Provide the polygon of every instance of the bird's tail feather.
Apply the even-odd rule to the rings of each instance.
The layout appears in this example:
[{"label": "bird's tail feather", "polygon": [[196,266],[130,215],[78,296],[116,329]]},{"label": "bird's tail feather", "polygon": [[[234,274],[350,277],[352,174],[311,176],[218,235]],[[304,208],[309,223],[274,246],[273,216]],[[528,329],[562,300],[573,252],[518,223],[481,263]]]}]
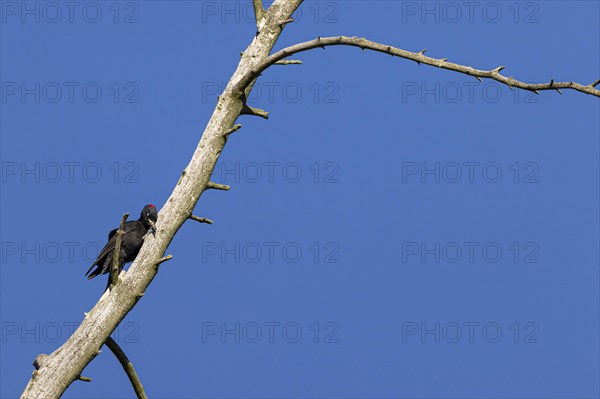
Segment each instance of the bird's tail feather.
[{"label": "bird's tail feather", "polygon": [[96,264],[93,264],[85,274],[88,278],[88,280],[89,280],[95,277],[99,274],[100,270],[99,266],[95,271],[91,272],[93,268],[97,266]]}]

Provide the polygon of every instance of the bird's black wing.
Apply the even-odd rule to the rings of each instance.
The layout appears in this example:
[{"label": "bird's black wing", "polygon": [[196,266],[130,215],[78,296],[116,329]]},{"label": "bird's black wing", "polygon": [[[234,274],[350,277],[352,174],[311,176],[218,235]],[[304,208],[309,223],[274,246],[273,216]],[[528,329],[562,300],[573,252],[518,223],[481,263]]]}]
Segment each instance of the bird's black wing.
[{"label": "bird's black wing", "polygon": [[119,228],[116,228],[109,232],[108,239],[109,240],[117,233],[118,229]]},{"label": "bird's black wing", "polygon": [[[105,273],[106,272],[102,270],[107,256],[113,251],[116,246],[116,235],[118,228],[110,231],[108,237],[108,242],[101,251],[96,259],[90,268],[85,274],[89,279],[93,278],[97,275]],[[122,237],[122,241],[124,241],[126,237],[126,233],[131,229],[133,221],[125,222],[124,229],[124,233]],[[91,270],[96,266],[99,268],[90,274]]]},{"label": "bird's black wing", "polygon": [[[146,231],[139,221],[130,221],[124,224],[124,231],[122,236],[121,249],[119,256],[119,268],[122,269],[125,263],[133,261],[143,242]],[[96,259],[86,274],[90,280],[98,275],[108,273],[112,264],[112,254],[116,246],[117,234],[118,229],[114,229],[109,234],[109,240]],[[92,272],[91,271],[94,267],[98,268]]]},{"label": "bird's black wing", "polygon": [[[90,279],[101,273],[102,268],[106,257],[115,249],[116,245],[116,234],[114,233],[107,243],[101,251],[96,259],[90,268],[85,275]],[[89,273],[96,266],[99,268],[91,274]]]}]

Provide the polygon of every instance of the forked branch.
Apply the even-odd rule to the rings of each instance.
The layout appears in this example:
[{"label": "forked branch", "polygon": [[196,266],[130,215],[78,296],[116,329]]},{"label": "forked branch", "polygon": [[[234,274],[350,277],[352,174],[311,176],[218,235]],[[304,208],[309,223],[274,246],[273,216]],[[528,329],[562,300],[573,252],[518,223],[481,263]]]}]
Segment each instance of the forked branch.
[{"label": "forked branch", "polygon": [[371,41],[364,38],[341,36],[320,38],[290,46],[271,55],[262,61],[237,83],[234,90],[242,91],[265,70],[270,66],[294,54],[317,48],[340,45],[358,47],[364,50],[367,49],[411,60],[416,62],[454,71],[475,77],[480,81],[484,78],[493,79],[510,87],[514,87],[538,93],[543,90],[552,90],[569,89],[600,97],[600,91],[594,87],[600,83],[600,79],[586,86],[575,82],[556,82],[552,80],[548,83],[535,84],[522,82],[511,77],[504,76],[499,72],[506,67],[500,66],[491,70],[481,70],[450,62],[445,58],[438,59],[424,56],[426,49],[419,52],[411,52],[395,47]]}]

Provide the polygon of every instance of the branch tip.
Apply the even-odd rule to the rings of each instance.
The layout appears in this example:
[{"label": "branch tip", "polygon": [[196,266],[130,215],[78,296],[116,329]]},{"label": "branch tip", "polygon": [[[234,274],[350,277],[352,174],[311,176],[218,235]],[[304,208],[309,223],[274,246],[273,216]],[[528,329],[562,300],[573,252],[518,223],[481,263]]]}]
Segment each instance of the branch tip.
[{"label": "branch tip", "polygon": [[596,87],[599,83],[600,85],[600,79],[597,80],[591,84],[589,85],[592,87]]},{"label": "branch tip", "polygon": [[252,107],[245,104],[244,105],[240,113],[242,115],[247,115],[258,116],[265,119],[268,119],[269,114],[267,111],[257,108]]},{"label": "branch tip", "polygon": [[218,184],[211,181],[209,181],[207,185],[207,189],[213,189],[226,191],[230,190],[231,187],[228,185]]},{"label": "branch tip", "polygon": [[163,257],[157,262],[157,266],[161,265],[163,263],[172,259],[173,257],[172,255],[168,255]]},{"label": "branch tip", "polygon": [[200,223],[204,223],[212,225],[214,222],[213,220],[206,218],[200,217],[194,216],[196,215],[192,215],[188,218],[195,221],[196,221]]},{"label": "branch tip", "polygon": [[[239,130],[242,126],[241,124],[237,124],[235,125],[225,133],[225,136],[228,136],[233,133]],[[185,171],[184,172],[185,174]]]},{"label": "branch tip", "polygon": [[304,63],[300,60],[280,60],[275,63],[275,65],[298,65]]},{"label": "branch tip", "polygon": [[92,380],[91,378],[87,377],[85,377],[80,375],[77,377],[77,381],[78,380],[86,382],[91,382]]}]

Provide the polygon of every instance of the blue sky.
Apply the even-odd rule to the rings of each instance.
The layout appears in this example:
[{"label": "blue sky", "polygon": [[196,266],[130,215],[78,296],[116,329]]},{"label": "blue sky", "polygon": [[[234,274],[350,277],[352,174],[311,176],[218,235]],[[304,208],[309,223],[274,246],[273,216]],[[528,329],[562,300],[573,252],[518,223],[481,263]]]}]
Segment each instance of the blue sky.
[{"label": "blue sky", "polygon": [[[576,92],[531,94],[385,55],[338,47],[298,54],[304,65],[272,67],[259,79],[250,102],[270,112],[270,120],[241,116],[242,129],[229,139],[212,180],[233,186],[229,192],[205,192],[195,214],[216,220],[212,226],[186,222],[167,251],[175,258],[163,266],[147,293],[114,334],[133,362],[151,398],[597,398],[599,394],[599,99]],[[30,376],[35,355],[55,351],[98,299],[105,284],[104,278],[87,281],[83,275],[124,211],[136,218],[146,202],[162,207],[195,148],[222,88],[255,32],[251,1],[157,1],[61,3],[1,1],[1,243],[0,292],[1,306],[0,397],[18,398]],[[599,2],[585,1],[479,2],[307,1],[280,38],[277,48],[323,35],[357,35],[415,52],[428,47],[428,55],[483,69],[506,65],[505,74],[526,81],[576,81],[587,85],[600,77]],[[134,394],[116,359],[105,349],[83,372],[94,381],[72,383],[64,398],[125,398]]]}]

